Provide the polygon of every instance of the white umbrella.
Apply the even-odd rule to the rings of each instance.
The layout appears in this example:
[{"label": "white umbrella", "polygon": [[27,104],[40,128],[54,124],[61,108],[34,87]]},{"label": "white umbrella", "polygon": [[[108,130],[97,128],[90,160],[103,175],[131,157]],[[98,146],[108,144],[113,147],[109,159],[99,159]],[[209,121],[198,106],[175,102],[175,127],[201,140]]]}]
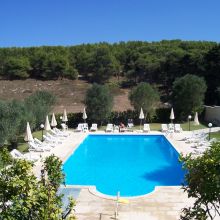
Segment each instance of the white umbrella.
[{"label": "white umbrella", "polygon": [[82,117],[84,120],[85,122],[87,118],[86,109],[84,108],[83,112],[83,116]]},{"label": "white umbrella", "polygon": [[28,142],[33,141],[33,138],[30,127],[29,122],[27,122],[26,132],[24,140]]},{"label": "white umbrella", "polygon": [[144,117],[143,109],[141,107],[140,115],[139,116],[140,122],[140,126],[141,128],[142,119],[143,121]]},{"label": "white umbrella", "polygon": [[173,108],[171,110],[170,116],[171,124],[175,118]]},{"label": "white umbrella", "polygon": [[46,116],[46,121],[45,122],[44,129],[47,131],[51,130],[50,124],[49,121],[48,116]]},{"label": "white umbrella", "polygon": [[52,116],[51,125],[52,127],[56,127],[57,125],[57,123],[54,112]]},{"label": "white umbrella", "polygon": [[142,119],[140,120],[144,119],[144,116],[143,109],[141,107],[140,116],[139,114],[139,119]]},{"label": "white umbrella", "polygon": [[198,118],[198,113],[196,111],[194,119],[194,123],[195,125],[199,125],[200,124]]},{"label": "white umbrella", "polygon": [[68,120],[67,116],[66,109],[64,109],[62,120],[62,121],[66,123]]}]

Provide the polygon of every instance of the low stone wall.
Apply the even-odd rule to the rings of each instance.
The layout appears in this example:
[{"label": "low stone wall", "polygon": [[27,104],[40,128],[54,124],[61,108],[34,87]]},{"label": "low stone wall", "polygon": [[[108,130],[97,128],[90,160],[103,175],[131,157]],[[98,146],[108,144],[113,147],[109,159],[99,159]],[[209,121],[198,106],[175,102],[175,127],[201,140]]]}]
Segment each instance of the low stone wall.
[{"label": "low stone wall", "polygon": [[220,106],[205,106],[205,120],[208,122],[212,122],[214,124],[219,126],[220,124]]}]

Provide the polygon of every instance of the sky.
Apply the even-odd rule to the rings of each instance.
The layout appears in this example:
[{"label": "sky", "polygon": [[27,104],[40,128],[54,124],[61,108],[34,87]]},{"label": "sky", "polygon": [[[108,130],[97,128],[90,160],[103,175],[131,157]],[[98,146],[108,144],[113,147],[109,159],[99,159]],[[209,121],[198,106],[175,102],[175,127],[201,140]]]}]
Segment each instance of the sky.
[{"label": "sky", "polygon": [[176,39],[187,40],[196,40],[215,41],[220,42],[220,0],[0,0],[0,47],[23,47],[47,45],[76,45],[86,43],[109,42],[109,43],[138,40],[145,41],[155,41]]}]

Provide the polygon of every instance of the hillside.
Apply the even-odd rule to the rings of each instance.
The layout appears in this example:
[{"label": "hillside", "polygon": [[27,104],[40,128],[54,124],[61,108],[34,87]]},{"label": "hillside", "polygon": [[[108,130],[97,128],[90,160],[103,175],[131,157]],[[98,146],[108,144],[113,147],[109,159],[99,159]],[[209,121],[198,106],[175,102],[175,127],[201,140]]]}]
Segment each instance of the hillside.
[{"label": "hillside", "polygon": [[[38,90],[45,90],[50,92],[57,97],[57,103],[54,107],[54,112],[59,113],[57,112],[62,112],[65,107],[68,112],[78,112],[82,111],[83,107],[83,101],[85,96],[86,90],[92,85],[82,80],[69,80],[65,79],[61,80],[50,80],[46,81],[31,79],[26,80],[0,80],[0,99],[8,100],[11,99],[17,99],[21,100]],[[128,98],[128,89],[120,89],[114,96],[114,105],[113,110],[118,111],[123,111],[131,108]]]}]

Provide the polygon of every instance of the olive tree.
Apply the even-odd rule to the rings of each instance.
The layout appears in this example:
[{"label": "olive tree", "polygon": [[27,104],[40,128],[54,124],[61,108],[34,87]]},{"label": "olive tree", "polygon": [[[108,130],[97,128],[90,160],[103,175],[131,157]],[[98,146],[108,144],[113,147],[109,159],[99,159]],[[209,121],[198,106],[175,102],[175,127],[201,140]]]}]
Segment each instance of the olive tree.
[{"label": "olive tree", "polygon": [[204,102],[205,94],[207,88],[206,83],[203,78],[193,75],[188,74],[184,76],[175,80],[173,84],[173,93],[172,95],[173,105],[176,111],[177,115],[179,115],[181,119],[182,118],[186,118],[188,114],[202,111]]},{"label": "olive tree", "polygon": [[154,116],[155,112],[155,110],[160,100],[158,91],[154,88],[148,83],[144,83],[142,82],[132,89],[129,95],[129,98],[131,103],[136,111],[140,111],[141,107],[142,108],[147,118],[150,119]]},{"label": "olive tree", "polygon": [[99,85],[98,84],[94,84],[89,90],[88,88],[85,99],[86,110],[90,119],[95,122],[101,122],[101,123],[109,117],[113,106],[113,99],[112,95],[109,90],[107,86]]},{"label": "olive tree", "polygon": [[4,143],[6,139],[13,147],[17,147],[17,141],[18,135],[24,132],[26,123],[25,122],[25,111],[24,107],[23,102],[15,100],[11,100],[13,101],[1,101],[0,104],[0,128],[1,126],[0,139],[3,141],[0,141],[3,146]]},{"label": "olive tree", "polygon": [[26,113],[26,117],[28,120],[26,121],[30,121],[33,127],[35,128],[40,125],[40,123],[44,122],[45,120],[46,115],[47,115],[51,112],[52,108],[56,101],[55,96],[49,92],[45,91],[37,91],[30,96],[25,99],[24,102]]}]

